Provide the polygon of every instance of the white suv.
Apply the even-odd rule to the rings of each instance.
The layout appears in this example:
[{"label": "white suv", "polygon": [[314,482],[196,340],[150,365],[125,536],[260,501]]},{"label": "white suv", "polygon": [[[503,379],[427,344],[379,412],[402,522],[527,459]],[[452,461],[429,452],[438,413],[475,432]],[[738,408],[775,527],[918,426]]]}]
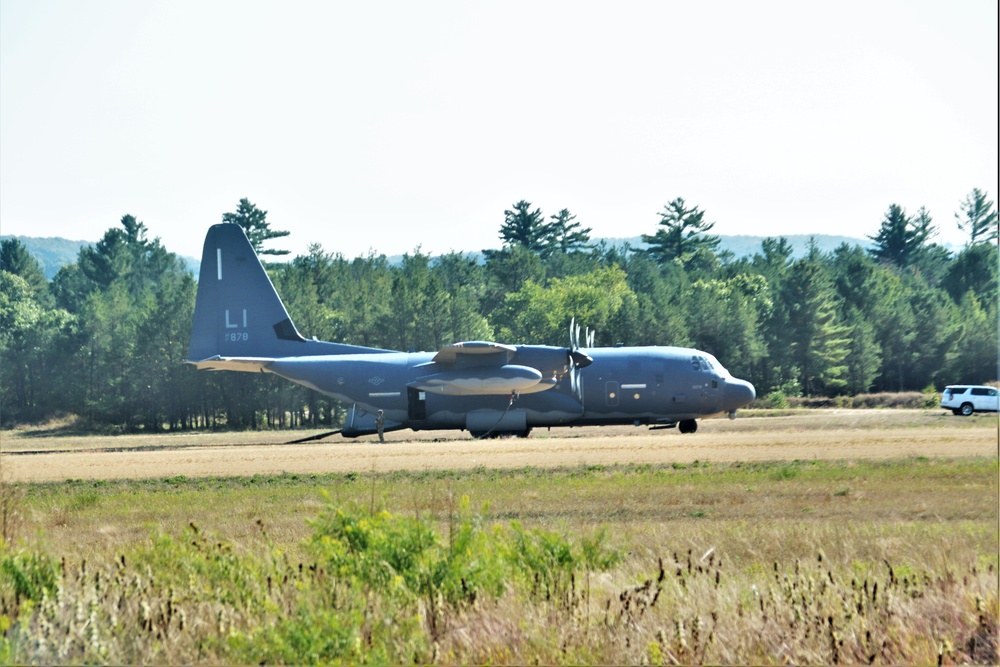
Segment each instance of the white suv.
[{"label": "white suv", "polygon": [[953,414],[967,416],[971,415],[977,411],[999,411],[998,402],[1000,402],[1000,396],[997,389],[990,386],[948,385],[942,396],[941,407],[952,410]]}]

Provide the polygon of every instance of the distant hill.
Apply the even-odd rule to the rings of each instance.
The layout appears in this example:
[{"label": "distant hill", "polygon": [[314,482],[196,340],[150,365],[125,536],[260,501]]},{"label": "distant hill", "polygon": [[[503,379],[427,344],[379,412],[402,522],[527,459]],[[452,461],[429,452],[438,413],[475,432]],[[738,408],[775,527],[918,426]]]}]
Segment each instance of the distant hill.
[{"label": "distant hill", "polygon": [[[831,253],[838,247],[844,244],[849,246],[858,245],[866,249],[873,246],[873,242],[869,239],[860,239],[851,237],[834,235],[803,235],[784,236],[792,247],[794,257],[799,258],[807,255],[810,242],[814,240],[819,251],[823,253]],[[744,235],[722,236],[721,249],[731,251],[737,258],[751,256],[761,251],[761,243],[765,237]]]},{"label": "distant hill", "polygon": [[12,238],[19,240],[39,263],[47,280],[51,280],[62,266],[76,262],[79,252],[82,247],[93,245],[92,242],[66,239],[57,237],[32,237],[8,235],[1,235],[0,241]]},{"label": "distant hill", "polygon": [[[76,263],[81,248],[93,245],[94,242],[63,239],[58,237],[33,237],[10,235],[0,235],[0,241],[12,238],[19,240],[40,264],[47,280],[52,280],[60,268],[65,265]],[[186,257],[181,257],[186,263],[189,270],[197,277],[201,261]]]},{"label": "distant hill", "polygon": [[[47,279],[51,280],[62,265],[75,263],[81,248],[93,242],[70,240],[54,237],[43,238],[39,237],[12,236],[21,242],[40,263]],[[784,236],[792,247],[794,257],[799,258],[806,254],[810,240],[814,240],[820,251],[824,253],[830,253],[842,244],[859,245],[864,248],[872,247],[872,242],[868,239],[859,239],[853,237],[817,234],[811,235],[804,234]],[[738,235],[728,236],[722,235],[719,250],[731,252],[736,258],[747,257],[759,253],[764,236]],[[594,243],[603,242],[611,246],[622,246],[627,244],[636,249],[646,247],[640,236],[631,238],[613,238],[593,239]],[[182,257],[193,274],[197,277],[200,267],[200,260],[188,257]],[[397,263],[402,260],[402,255],[389,257],[390,262]],[[481,258],[481,252],[471,251],[467,253]],[[0,236],[0,240],[13,237],[10,235]]]},{"label": "distant hill", "polygon": [[[842,244],[853,245],[858,245],[866,249],[873,245],[871,240],[844,236],[815,234],[783,235],[791,246],[794,258],[801,258],[807,254],[810,241],[814,241],[821,253],[830,253]],[[767,236],[737,235],[720,235],[719,251],[729,251],[737,258],[750,257],[761,251],[761,243]],[[603,241],[612,246],[621,246],[627,243],[633,248],[637,249],[646,247],[640,236],[630,238],[614,238],[596,239],[595,242]]]},{"label": "distant hill", "polygon": [[[867,249],[874,245],[870,240],[844,236],[811,234],[812,235],[785,235],[784,237],[792,247],[792,256],[797,259],[803,257],[807,254],[810,241],[814,240],[821,253],[830,253],[842,244],[857,245]],[[734,235],[730,236],[720,235],[719,250],[731,252],[735,258],[751,257],[760,252],[762,241],[768,236]],[[642,249],[647,247],[640,236],[629,238],[596,238],[591,240],[592,245],[603,243],[611,247],[622,247],[627,245],[634,249]],[[466,251],[462,254],[474,257],[481,263],[485,260],[482,251]],[[403,255],[387,256],[389,263],[394,265],[402,262]],[[949,250],[955,250],[949,246]]]}]

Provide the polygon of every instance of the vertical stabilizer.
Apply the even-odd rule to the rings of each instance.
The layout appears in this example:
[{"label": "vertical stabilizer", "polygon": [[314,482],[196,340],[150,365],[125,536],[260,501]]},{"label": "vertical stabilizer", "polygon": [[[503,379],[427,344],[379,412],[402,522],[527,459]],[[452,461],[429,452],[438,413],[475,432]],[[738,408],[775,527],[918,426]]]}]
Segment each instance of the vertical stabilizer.
[{"label": "vertical stabilizer", "polygon": [[306,340],[296,329],[242,228],[238,224],[225,223],[212,226],[208,232],[204,244],[188,359],[190,363],[209,368],[219,365],[206,363],[211,360],[240,359],[266,360],[287,357],[382,352],[376,349]]}]

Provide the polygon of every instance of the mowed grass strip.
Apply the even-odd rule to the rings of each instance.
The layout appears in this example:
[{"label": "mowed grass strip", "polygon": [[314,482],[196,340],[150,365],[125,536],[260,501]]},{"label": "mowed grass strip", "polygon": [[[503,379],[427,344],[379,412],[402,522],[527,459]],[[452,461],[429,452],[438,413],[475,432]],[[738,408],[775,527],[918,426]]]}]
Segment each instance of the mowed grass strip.
[{"label": "mowed grass strip", "polygon": [[829,523],[833,529],[846,529],[853,523],[878,524],[968,522],[996,527],[998,497],[996,460],[984,458],[936,459],[917,458],[891,461],[801,461],[766,463],[581,466],[573,468],[328,474],[324,475],[260,475],[244,478],[172,478],[136,481],[70,481],[62,483],[10,485],[23,495],[19,535],[61,553],[90,558],[121,545],[145,539],[152,529],[172,531],[193,522],[237,544],[259,532],[258,521],[266,525],[273,539],[292,545],[308,533],[307,521],[330,499],[337,504],[352,502],[392,511],[446,517],[456,498],[467,495],[475,506],[487,503],[486,520],[511,520],[575,530],[606,524],[621,536],[676,535],[678,524],[703,526],[721,522],[768,525],[778,522]]}]

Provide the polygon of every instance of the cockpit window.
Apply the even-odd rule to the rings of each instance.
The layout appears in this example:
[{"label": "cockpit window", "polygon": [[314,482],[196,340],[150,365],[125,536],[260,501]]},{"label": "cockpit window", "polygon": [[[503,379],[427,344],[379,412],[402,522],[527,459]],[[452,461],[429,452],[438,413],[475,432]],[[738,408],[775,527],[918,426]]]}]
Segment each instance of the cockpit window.
[{"label": "cockpit window", "polygon": [[692,366],[695,371],[703,371],[707,372],[712,370],[713,366],[711,362],[704,357],[700,356],[692,356]]}]

